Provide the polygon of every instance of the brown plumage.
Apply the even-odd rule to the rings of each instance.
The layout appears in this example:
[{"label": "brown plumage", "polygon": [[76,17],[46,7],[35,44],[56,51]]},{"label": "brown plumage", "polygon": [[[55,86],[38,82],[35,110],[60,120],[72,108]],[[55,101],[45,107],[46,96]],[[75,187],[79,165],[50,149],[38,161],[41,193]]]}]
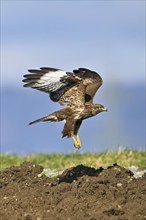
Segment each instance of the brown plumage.
[{"label": "brown plumage", "polygon": [[66,121],[62,132],[63,136],[72,137],[74,141],[74,146],[78,148],[82,145],[78,136],[78,131],[80,127],[83,120],[90,117],[94,116],[99,113],[103,111],[108,111],[103,105],[97,104],[93,104],[93,99],[96,92],[102,84],[102,80],[101,76],[97,73],[88,69],[82,68],[77,69],[79,70],[73,70],[73,73],[54,68],[43,67],[38,70],[28,70],[31,74],[24,75],[24,87],[30,87],[44,92],[49,93],[51,100],[55,102],[59,102],[59,104],[64,106],[65,108],[62,109],[49,115],[34,121],[29,124],[33,124],[37,122],[46,121]]}]

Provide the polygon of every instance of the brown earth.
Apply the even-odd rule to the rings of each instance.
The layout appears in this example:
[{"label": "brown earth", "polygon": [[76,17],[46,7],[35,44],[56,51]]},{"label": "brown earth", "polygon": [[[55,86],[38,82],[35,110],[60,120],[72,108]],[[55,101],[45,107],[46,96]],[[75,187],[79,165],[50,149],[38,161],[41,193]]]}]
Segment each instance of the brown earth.
[{"label": "brown earth", "polygon": [[97,169],[92,168],[81,165],[75,167],[64,171],[59,177],[49,178],[44,175],[40,177],[37,176],[42,172],[43,167],[24,162],[20,167],[11,167],[0,172],[0,194],[1,198],[0,211],[0,219],[3,220],[142,220],[146,219],[146,181],[145,183],[146,173],[141,178],[135,179],[132,172],[124,168],[117,165],[116,164],[106,169],[101,168]]}]

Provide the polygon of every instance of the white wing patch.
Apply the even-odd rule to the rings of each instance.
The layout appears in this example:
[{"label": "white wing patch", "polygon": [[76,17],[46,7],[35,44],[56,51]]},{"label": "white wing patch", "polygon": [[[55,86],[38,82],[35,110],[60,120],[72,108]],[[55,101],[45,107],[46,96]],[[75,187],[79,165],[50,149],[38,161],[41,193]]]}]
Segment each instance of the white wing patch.
[{"label": "white wing patch", "polygon": [[40,86],[40,87],[48,89],[48,92],[53,92],[57,90],[66,84],[60,81],[62,77],[67,76],[66,72],[61,70],[59,70],[55,72],[49,72],[40,77],[40,79],[36,82],[41,85]]},{"label": "white wing patch", "polygon": [[42,91],[47,92],[49,93],[54,92],[66,85],[66,83],[61,81],[61,77],[62,78],[68,75],[67,74],[65,71],[61,70],[53,70],[46,72],[43,71],[43,69],[41,70],[28,70],[33,74],[27,74],[23,76],[27,79],[25,79],[22,81],[28,83],[23,86],[28,87],[29,87],[37,89]]},{"label": "white wing patch", "polygon": [[65,71],[59,70],[55,72],[49,72],[43,75],[40,79],[42,82],[46,81],[47,83],[47,81],[51,82],[55,82],[53,83],[60,81],[60,78],[66,76],[67,75]]}]

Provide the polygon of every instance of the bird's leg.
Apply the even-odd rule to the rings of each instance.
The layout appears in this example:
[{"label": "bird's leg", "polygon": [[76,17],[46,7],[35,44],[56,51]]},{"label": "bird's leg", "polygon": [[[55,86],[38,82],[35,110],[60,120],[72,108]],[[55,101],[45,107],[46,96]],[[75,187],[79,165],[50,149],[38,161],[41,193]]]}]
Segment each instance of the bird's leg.
[{"label": "bird's leg", "polygon": [[76,140],[79,146],[81,147],[81,143],[78,133],[76,136]]},{"label": "bird's leg", "polygon": [[79,149],[81,146],[80,140],[78,136],[77,139],[73,136],[72,137],[72,138],[74,142],[74,146]]}]

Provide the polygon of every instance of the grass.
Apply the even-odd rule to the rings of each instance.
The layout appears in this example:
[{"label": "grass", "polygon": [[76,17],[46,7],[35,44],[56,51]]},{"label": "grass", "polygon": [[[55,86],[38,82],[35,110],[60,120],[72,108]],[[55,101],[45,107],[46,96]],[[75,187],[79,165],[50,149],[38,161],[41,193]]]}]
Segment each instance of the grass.
[{"label": "grass", "polygon": [[52,169],[61,170],[81,164],[88,166],[97,168],[101,166],[105,167],[113,164],[114,163],[118,163],[119,165],[127,167],[132,165],[137,166],[141,169],[142,169],[146,168],[146,152],[140,151],[125,150],[125,151],[112,152],[96,153],[86,153],[82,154],[78,153],[66,154],[34,154],[22,156],[18,155],[10,154],[0,154],[0,167],[1,169],[8,168],[11,166],[18,166],[25,161],[32,162],[32,163],[42,165],[43,167]]}]

